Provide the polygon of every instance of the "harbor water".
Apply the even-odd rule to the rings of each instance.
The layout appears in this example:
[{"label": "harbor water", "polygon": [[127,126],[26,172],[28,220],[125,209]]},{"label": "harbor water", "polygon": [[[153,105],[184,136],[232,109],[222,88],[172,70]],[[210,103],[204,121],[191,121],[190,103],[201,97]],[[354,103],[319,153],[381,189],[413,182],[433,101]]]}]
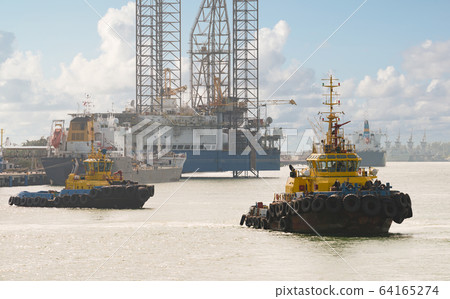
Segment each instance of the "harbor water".
[{"label": "harbor water", "polygon": [[263,172],[261,178],[248,178],[232,179],[230,174],[198,174],[189,179],[186,174],[180,182],[159,184],[155,185],[155,195],[139,210],[115,210],[32,208],[8,206],[8,197],[24,190],[38,190],[52,188],[47,186],[0,188],[0,280],[290,280],[450,280],[450,162],[388,162],[386,167],[379,168],[379,180],[391,183],[395,189],[411,194],[414,217],[406,220],[400,225],[393,223],[387,237],[325,237],[276,232],[238,226],[241,217],[255,201],[271,202],[274,192],[282,192],[289,172],[287,166],[278,172]]}]

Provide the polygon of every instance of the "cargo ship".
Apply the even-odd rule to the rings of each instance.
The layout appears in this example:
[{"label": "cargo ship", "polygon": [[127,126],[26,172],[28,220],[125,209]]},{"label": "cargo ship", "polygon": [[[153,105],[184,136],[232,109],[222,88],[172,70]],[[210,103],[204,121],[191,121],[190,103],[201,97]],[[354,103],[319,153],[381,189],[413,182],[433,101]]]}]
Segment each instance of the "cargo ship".
[{"label": "cargo ship", "polygon": [[320,143],[313,146],[313,152],[307,159],[307,167],[299,170],[290,165],[290,174],[285,186],[285,192],[275,194],[272,202],[268,205],[258,202],[250,208],[247,214],[242,215],[240,224],[260,228],[299,233],[358,236],[382,235],[388,233],[392,222],[401,223],[406,219],[412,217],[411,199],[409,195],[392,189],[391,183],[382,183],[377,178],[377,170],[372,168],[360,168],[361,160],[355,150],[355,146],[346,140],[342,127],[350,121],[340,123],[340,116],[344,113],[335,111],[335,106],[340,105],[340,101],[333,100],[338,95],[334,90],[341,85],[331,75],[323,85],[330,90],[324,103],[330,111],[321,113],[323,122],[327,123],[328,129]]},{"label": "cargo ship", "polygon": [[[89,152],[89,140],[91,133],[95,141],[95,148],[105,148],[112,152],[112,158],[121,168],[125,176],[129,173],[134,173],[133,179],[141,183],[152,183],[178,180],[182,173],[205,172],[232,172],[234,177],[246,172],[258,174],[259,171],[280,170],[280,156],[279,141],[281,136],[270,133],[269,122],[262,120],[258,123],[241,123],[246,110],[242,107],[224,107],[213,114],[201,114],[188,107],[175,107],[157,113],[137,114],[131,107],[120,113],[73,114],[68,130],[61,129],[64,125],[63,121],[57,120],[53,121],[48,148],[48,157],[42,159],[42,163],[49,178],[57,185],[63,185],[62,178],[67,177],[74,165],[74,159],[78,159],[79,165]],[[248,129],[256,127],[262,128],[263,132]]]},{"label": "cargo ship", "polygon": [[145,161],[139,161],[133,157],[124,155],[124,138],[127,128],[118,126],[118,119],[111,114],[96,114],[84,113],[80,114],[73,114],[69,127],[66,131],[64,120],[54,120],[52,124],[51,134],[49,138],[49,143],[47,147],[48,153],[47,157],[40,159],[51,185],[65,185],[65,180],[77,164],[81,175],[85,173],[83,160],[87,158],[90,152],[90,140],[93,140],[95,150],[107,149],[111,154],[111,158],[114,162],[112,171],[116,171],[121,170],[125,178],[143,184],[157,183],[175,181],[180,179],[186,155],[182,153],[177,154],[170,152],[161,157],[152,160],[150,165]]},{"label": "cargo ship", "polygon": [[386,150],[381,147],[381,138],[383,135],[380,130],[379,132],[370,131],[369,122],[368,120],[364,120],[364,132],[356,132],[352,135],[353,139],[353,143],[356,149],[356,152],[361,159],[361,166],[366,167],[384,167],[386,164]]}]

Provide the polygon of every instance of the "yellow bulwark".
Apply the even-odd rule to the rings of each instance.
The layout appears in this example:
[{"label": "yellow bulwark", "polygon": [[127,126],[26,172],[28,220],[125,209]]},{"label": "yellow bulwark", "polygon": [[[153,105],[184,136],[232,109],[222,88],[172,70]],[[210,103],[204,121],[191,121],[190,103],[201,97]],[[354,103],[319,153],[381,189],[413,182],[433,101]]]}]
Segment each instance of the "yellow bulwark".
[{"label": "yellow bulwark", "polygon": [[325,94],[326,99],[323,104],[329,107],[329,111],[319,113],[323,116],[322,121],[328,124],[328,129],[324,140],[321,140],[320,146],[313,146],[313,152],[307,159],[307,168],[300,170],[296,170],[291,167],[291,174],[286,183],[285,192],[289,194],[300,192],[304,193],[334,191],[339,185],[345,183],[354,185],[364,186],[367,182],[376,178],[376,170],[370,168],[366,170],[360,168],[361,159],[355,152],[354,146],[345,140],[342,126],[349,122],[339,124],[341,112],[334,111],[335,105],[340,105],[340,101],[333,100],[333,97],[339,96],[333,90],[341,85],[335,83],[336,80],[330,75],[329,79],[323,79],[327,82],[322,85],[329,89],[329,93]]},{"label": "yellow bulwark", "polygon": [[106,152],[97,151],[96,153],[92,147],[92,151],[87,160],[83,161],[86,173],[84,176],[80,176],[74,173],[71,173],[66,181],[66,189],[90,189],[94,187],[110,185],[113,181],[121,181],[122,177],[120,173],[118,174],[112,174],[112,168],[113,162],[106,154]]}]

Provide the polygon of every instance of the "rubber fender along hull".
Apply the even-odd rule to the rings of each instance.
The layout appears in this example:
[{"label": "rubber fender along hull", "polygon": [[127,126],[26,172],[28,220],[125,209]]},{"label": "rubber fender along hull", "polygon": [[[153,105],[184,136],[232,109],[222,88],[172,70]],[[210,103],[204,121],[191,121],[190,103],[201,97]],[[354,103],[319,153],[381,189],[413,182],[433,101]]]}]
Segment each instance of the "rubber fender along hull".
[{"label": "rubber fender along hull", "polygon": [[244,223],[249,227],[269,229],[277,231],[312,234],[352,236],[374,236],[387,234],[393,221],[399,224],[405,219],[412,217],[411,201],[409,195],[397,192],[388,197],[369,195],[360,196],[355,194],[349,194],[345,196],[333,194],[327,197],[321,195],[305,197],[288,201],[282,200],[275,201],[270,204],[265,214],[253,209],[253,214],[249,213],[241,217],[240,225]]},{"label": "rubber fender along hull", "polygon": [[84,193],[61,194],[50,198],[41,193],[35,193],[29,197],[11,197],[8,202],[11,205],[26,207],[43,207],[66,208],[88,208],[111,209],[137,209],[142,208],[149,198],[154,195],[154,185],[113,185],[111,186],[105,186],[88,190]]}]

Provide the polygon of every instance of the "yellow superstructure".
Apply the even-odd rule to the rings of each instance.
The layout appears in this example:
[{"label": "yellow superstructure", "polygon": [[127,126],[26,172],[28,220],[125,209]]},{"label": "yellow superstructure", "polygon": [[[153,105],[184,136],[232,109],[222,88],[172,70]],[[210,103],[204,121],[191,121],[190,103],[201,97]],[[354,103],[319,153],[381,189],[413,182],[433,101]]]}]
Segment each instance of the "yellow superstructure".
[{"label": "yellow superstructure", "polygon": [[65,189],[90,189],[94,187],[110,185],[112,181],[122,180],[121,174],[112,174],[111,168],[112,170],[113,161],[107,157],[106,152],[100,152],[102,151],[95,152],[92,147],[92,151],[87,160],[83,161],[86,173],[84,176],[80,176],[74,173],[71,173],[66,181]]},{"label": "yellow superstructure", "polygon": [[366,170],[360,168],[361,159],[355,152],[354,146],[345,140],[342,126],[348,123],[339,123],[342,112],[338,112],[334,110],[335,105],[340,105],[340,101],[333,100],[333,97],[339,96],[333,90],[341,85],[335,83],[336,80],[330,75],[329,79],[323,79],[328,82],[322,85],[329,89],[329,93],[325,94],[326,98],[324,104],[330,109],[326,112],[320,112],[319,114],[323,115],[322,121],[328,124],[328,129],[325,138],[321,141],[319,146],[314,146],[312,154],[307,159],[307,168],[300,170],[296,170],[291,167],[291,174],[287,181],[285,188],[285,193],[292,194],[298,192],[318,192],[333,191],[333,188],[337,188],[343,183],[362,186],[366,186],[367,182],[376,178],[376,170],[370,168]]},{"label": "yellow superstructure", "polygon": [[77,117],[72,120],[69,128],[69,132],[67,138],[67,142],[76,141],[84,141],[89,142],[94,139],[94,123],[91,116],[84,116],[82,117]]}]

